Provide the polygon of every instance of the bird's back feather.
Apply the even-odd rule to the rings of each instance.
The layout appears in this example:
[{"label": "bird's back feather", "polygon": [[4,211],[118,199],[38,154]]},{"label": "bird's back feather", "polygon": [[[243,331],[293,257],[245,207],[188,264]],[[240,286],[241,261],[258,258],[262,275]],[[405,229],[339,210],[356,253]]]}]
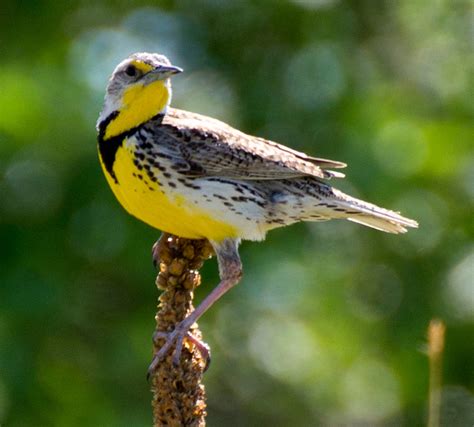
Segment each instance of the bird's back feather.
[{"label": "bird's back feather", "polygon": [[162,121],[162,125],[159,130],[162,142],[165,138],[176,147],[176,154],[183,157],[187,163],[191,165],[190,172],[197,176],[216,176],[246,180],[266,180],[292,178],[303,176],[313,176],[321,178],[344,177],[342,173],[329,170],[327,168],[342,168],[347,166],[341,162],[312,157],[269,140],[251,136],[237,130],[222,122],[208,117],[178,109],[170,108]]}]

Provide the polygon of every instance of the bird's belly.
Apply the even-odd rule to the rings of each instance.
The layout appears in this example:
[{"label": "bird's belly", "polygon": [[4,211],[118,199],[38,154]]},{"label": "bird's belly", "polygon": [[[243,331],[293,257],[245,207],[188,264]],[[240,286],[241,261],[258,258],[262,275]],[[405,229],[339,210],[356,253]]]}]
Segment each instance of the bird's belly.
[{"label": "bird's belly", "polygon": [[[233,238],[240,237],[240,231],[236,225],[215,217],[211,211],[202,208],[179,191],[173,192],[165,189],[157,182],[153,182],[143,171],[139,171],[133,162],[133,154],[129,149],[121,147],[117,150],[114,165],[114,170],[118,183],[113,179],[103,167],[106,177],[116,197],[123,207],[132,215],[153,227],[169,233],[188,238],[205,238],[216,241],[220,241],[226,238]],[[195,194],[194,200],[199,199],[199,195]]]}]

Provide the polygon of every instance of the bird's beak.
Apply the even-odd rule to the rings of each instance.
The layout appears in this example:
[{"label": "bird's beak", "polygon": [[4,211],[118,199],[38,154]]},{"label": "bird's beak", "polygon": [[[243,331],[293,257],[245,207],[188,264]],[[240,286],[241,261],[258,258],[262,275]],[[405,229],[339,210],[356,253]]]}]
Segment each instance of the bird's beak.
[{"label": "bird's beak", "polygon": [[161,65],[146,73],[144,77],[146,81],[145,83],[150,83],[157,80],[163,80],[173,75],[183,72],[183,69],[176,66],[170,65]]}]

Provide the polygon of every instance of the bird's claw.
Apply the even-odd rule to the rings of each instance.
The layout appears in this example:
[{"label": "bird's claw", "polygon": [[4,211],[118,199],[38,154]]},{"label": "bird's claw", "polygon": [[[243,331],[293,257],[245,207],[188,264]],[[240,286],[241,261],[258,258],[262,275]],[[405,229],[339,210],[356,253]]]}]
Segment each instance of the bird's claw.
[{"label": "bird's claw", "polygon": [[203,373],[207,370],[210,364],[211,358],[210,349],[208,345],[195,337],[187,330],[183,331],[181,328],[177,327],[174,331],[170,332],[155,331],[153,335],[153,342],[156,343],[160,339],[164,339],[165,343],[154,356],[152,361],[148,369],[147,378],[149,379],[151,375],[155,372],[159,364],[164,358],[174,344],[175,344],[175,348],[172,361],[174,366],[179,366],[180,362],[183,344],[185,339],[190,341],[197,348],[205,362]]},{"label": "bird's claw", "polygon": [[157,268],[158,268],[160,262],[159,247],[160,241],[158,240],[159,241],[155,242],[152,248],[152,262],[154,267]]}]

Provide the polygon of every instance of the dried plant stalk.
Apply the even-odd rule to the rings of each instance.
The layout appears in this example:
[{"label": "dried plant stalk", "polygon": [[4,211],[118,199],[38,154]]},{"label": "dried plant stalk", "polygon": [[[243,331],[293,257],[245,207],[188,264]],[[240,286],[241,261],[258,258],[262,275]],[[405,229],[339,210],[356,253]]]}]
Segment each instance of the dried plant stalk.
[{"label": "dried plant stalk", "polygon": [[[175,366],[172,360],[172,351],[161,361],[150,377],[152,396],[152,403],[154,426],[205,426],[206,407],[205,392],[202,380],[207,361],[193,343],[185,339],[179,365]],[[164,233],[153,249],[153,255],[155,262],[159,262],[159,272],[156,282],[159,289],[163,291],[159,298],[158,311],[156,317],[156,332],[169,332],[194,309],[192,302],[195,288],[200,284],[200,277],[199,270],[206,259],[210,258],[213,252],[212,248],[206,240],[191,240],[177,237]],[[196,323],[191,329],[192,335],[199,339],[203,338]],[[157,339],[154,344],[155,354],[164,343],[164,339]]]},{"label": "dried plant stalk", "polygon": [[429,371],[429,412],[428,427],[440,427],[441,398],[442,372],[442,359],[445,342],[445,331],[446,327],[442,321],[434,318],[430,323],[428,331],[428,341]]}]

